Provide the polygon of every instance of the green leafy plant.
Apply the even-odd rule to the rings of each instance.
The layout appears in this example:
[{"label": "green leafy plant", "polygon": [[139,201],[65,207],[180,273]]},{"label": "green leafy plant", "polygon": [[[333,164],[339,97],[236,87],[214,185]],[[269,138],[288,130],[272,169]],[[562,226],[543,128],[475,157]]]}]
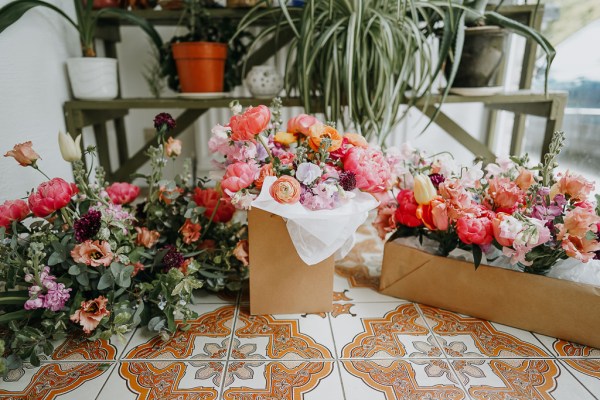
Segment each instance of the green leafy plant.
[{"label": "green leafy plant", "polygon": [[158,33],[148,21],[135,15],[127,10],[115,8],[105,8],[95,11],[92,8],[94,2],[90,1],[74,0],[77,22],[59,8],[44,1],[38,0],[19,0],[10,3],[0,9],[0,33],[17,21],[29,10],[39,6],[51,9],[66,19],[79,33],[82,50],[82,54],[86,57],[95,57],[96,53],[94,43],[96,28],[100,17],[105,16],[120,18],[140,27],[150,38],[153,44],[161,51],[163,43]]}]

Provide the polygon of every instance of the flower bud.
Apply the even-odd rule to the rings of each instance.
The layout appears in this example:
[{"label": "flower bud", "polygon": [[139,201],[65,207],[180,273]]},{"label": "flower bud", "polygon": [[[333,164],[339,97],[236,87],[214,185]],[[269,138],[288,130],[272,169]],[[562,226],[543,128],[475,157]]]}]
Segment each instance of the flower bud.
[{"label": "flower bud", "polygon": [[81,139],[81,133],[74,141],[71,135],[60,132],[58,138],[61,154],[64,160],[71,163],[80,160],[82,157],[82,153],[80,145]]},{"label": "flower bud", "polygon": [[421,174],[414,177],[414,196],[417,203],[423,205],[427,205],[437,196],[437,192],[431,180],[428,176]]}]

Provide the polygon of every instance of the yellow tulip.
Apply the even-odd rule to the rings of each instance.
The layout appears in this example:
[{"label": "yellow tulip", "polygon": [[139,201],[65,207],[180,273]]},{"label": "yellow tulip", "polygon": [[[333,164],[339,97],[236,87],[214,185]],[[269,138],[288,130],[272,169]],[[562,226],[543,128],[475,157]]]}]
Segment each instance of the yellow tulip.
[{"label": "yellow tulip", "polygon": [[426,205],[430,203],[437,195],[436,189],[431,181],[429,177],[423,174],[420,174],[414,177],[414,196],[417,203],[421,205]]},{"label": "yellow tulip", "polygon": [[68,162],[74,162],[82,158],[82,153],[80,145],[81,139],[81,133],[74,141],[71,135],[59,132],[59,146],[61,154],[64,160]]},{"label": "yellow tulip", "polygon": [[295,134],[281,131],[276,133],[274,139],[274,141],[280,143],[280,144],[289,146],[291,144],[296,142],[297,141],[297,137]]}]

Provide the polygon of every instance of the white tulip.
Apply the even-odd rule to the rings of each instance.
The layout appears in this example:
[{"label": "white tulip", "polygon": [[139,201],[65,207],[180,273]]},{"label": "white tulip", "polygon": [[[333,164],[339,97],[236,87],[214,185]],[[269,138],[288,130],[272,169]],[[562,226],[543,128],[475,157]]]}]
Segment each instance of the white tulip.
[{"label": "white tulip", "polygon": [[71,135],[59,132],[59,145],[62,157],[65,161],[70,162],[74,162],[82,158],[82,153],[80,145],[81,139],[81,133],[74,141]]}]

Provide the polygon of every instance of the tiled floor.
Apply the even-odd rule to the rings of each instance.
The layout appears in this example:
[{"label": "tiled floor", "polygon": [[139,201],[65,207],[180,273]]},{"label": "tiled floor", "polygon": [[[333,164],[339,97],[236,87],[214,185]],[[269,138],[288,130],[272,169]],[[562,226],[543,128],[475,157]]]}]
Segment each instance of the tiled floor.
[{"label": "tiled floor", "polygon": [[246,292],[234,297],[198,294],[196,308],[200,315],[185,332],[179,332],[167,341],[151,336],[142,328],[120,341],[90,343],[81,338],[73,338],[57,348],[51,359],[44,361],[41,367],[15,371],[0,384],[0,399],[219,399],[234,400],[317,399],[321,400],[434,399],[600,399],[600,350],[572,344],[552,338],[430,307],[411,303],[376,293],[378,268],[381,262],[381,244],[371,238],[368,228],[361,228],[361,241],[353,252],[338,265],[334,285],[334,310],[329,314],[250,316]]}]

